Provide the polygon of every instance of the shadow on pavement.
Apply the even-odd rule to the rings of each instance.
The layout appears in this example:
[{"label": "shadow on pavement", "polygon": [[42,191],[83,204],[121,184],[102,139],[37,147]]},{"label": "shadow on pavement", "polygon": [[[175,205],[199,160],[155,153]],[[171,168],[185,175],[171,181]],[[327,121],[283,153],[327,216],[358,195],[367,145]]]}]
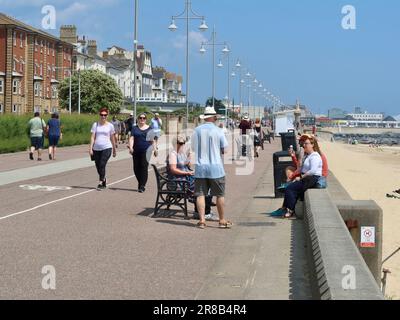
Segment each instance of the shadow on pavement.
[{"label": "shadow on pavement", "polygon": [[192,223],[187,220],[161,220],[158,218],[157,218],[156,222],[166,224],[170,224],[170,225],[186,227],[194,228],[196,227],[196,223]]},{"label": "shadow on pavement", "polygon": [[291,236],[290,255],[289,278],[290,293],[289,300],[312,300],[310,282],[308,272],[306,245],[304,230],[304,224],[302,220],[293,220],[291,226]]},{"label": "shadow on pavement", "polygon": [[276,223],[272,222],[240,222],[236,224],[239,226],[248,227],[276,227]]},{"label": "shadow on pavement", "polygon": [[253,199],[272,199],[272,200],[276,199],[275,196],[254,196]]}]

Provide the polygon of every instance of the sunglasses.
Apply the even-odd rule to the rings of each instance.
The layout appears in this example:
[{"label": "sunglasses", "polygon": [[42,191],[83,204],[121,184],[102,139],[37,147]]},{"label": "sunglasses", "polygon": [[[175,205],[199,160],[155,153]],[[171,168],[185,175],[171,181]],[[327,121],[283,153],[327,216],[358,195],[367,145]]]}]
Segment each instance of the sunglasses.
[{"label": "sunglasses", "polygon": [[146,120],[148,118],[144,117],[139,117],[139,120]]},{"label": "sunglasses", "polygon": [[101,117],[107,117],[109,115],[107,114],[100,114]]}]

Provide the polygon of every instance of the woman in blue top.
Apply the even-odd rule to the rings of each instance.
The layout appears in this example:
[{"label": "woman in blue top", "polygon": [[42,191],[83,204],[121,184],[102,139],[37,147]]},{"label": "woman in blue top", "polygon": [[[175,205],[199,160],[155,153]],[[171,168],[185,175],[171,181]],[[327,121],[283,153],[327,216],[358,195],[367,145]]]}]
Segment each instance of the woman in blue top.
[{"label": "woman in blue top", "polygon": [[55,157],[55,153],[60,139],[62,139],[61,124],[59,119],[59,115],[57,113],[53,113],[50,120],[48,121],[47,125],[47,129],[49,144],[49,159],[52,160],[56,160]]},{"label": "woman in blue top", "polygon": [[148,179],[148,170],[149,164],[153,150],[154,140],[154,135],[153,131],[150,126],[146,124],[147,118],[146,114],[139,114],[138,121],[137,125],[132,127],[131,135],[128,148],[130,153],[133,157],[133,163],[134,173],[137,179],[138,183],[138,193],[144,193]]}]

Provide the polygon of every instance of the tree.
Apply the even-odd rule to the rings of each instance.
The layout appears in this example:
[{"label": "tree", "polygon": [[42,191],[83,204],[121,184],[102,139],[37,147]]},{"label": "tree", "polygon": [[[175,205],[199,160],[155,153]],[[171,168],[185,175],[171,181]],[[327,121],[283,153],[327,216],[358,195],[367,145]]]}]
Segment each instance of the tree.
[{"label": "tree", "polygon": [[[100,109],[105,107],[109,109],[110,113],[115,114],[119,113],[123,102],[123,94],[115,81],[112,77],[97,70],[85,70],[80,72],[81,94],[81,112],[86,113],[97,113]],[[59,85],[59,92],[60,106],[65,109],[69,109],[69,87],[70,79],[66,77]],[[78,73],[76,72],[72,77],[72,87],[72,103],[71,107],[73,112],[78,110],[78,102],[79,86]]]},{"label": "tree", "polygon": [[[225,110],[226,106],[225,105],[222,101],[222,100],[215,99],[214,103],[216,112],[221,115],[225,115]],[[206,102],[206,107],[213,106],[213,99],[211,96]]]}]

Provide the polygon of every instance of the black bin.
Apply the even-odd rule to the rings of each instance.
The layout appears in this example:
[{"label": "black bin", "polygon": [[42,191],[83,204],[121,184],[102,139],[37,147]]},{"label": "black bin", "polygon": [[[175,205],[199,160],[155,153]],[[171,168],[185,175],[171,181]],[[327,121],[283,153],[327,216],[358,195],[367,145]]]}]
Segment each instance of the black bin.
[{"label": "black bin", "polygon": [[294,165],[288,151],[280,151],[282,152],[277,152],[273,154],[273,158],[274,178],[274,182],[275,198],[283,198],[284,196],[284,191],[281,191],[277,189],[284,183],[286,183],[287,178],[286,175],[285,171],[287,167],[292,166]]},{"label": "black bin", "polygon": [[292,145],[295,152],[299,151],[297,150],[296,135],[294,130],[291,130],[285,133],[280,133],[281,138],[282,148],[283,151],[287,151],[291,145]]}]

